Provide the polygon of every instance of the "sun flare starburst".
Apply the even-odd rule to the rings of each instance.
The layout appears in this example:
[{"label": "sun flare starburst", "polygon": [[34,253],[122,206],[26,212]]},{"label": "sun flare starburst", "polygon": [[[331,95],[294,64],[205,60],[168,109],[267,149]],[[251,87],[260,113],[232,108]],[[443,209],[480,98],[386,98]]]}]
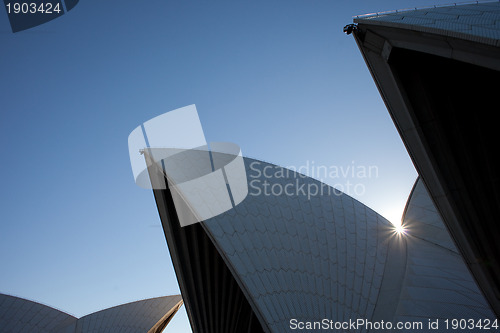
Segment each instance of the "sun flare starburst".
[{"label": "sun flare starburst", "polygon": [[397,235],[405,235],[406,233],[406,228],[402,225],[396,225],[395,227],[394,225],[394,230]]}]

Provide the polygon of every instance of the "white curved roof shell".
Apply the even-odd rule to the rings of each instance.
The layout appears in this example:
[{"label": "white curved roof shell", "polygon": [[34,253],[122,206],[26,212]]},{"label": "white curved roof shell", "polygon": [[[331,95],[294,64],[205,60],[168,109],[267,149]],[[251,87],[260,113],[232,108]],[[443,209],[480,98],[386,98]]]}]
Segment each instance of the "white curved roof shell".
[{"label": "white curved roof shell", "polygon": [[50,307],[28,300],[0,293],[0,332],[78,333],[119,332],[160,332],[183,303],[180,295],[158,297],[129,303],[110,308],[90,314],[79,319],[75,317]]}]

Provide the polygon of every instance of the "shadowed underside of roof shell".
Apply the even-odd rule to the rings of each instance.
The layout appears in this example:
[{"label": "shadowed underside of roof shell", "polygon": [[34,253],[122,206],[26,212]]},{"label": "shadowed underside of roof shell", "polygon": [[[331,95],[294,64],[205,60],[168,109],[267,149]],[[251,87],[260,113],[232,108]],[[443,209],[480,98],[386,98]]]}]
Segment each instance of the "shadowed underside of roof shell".
[{"label": "shadowed underside of roof shell", "polygon": [[117,306],[90,314],[79,319],[70,315],[50,307],[28,300],[8,295],[0,294],[0,332],[80,333],[101,332],[132,332],[143,333],[147,332],[154,333],[161,332],[182,305],[182,299],[180,295],[160,297],[138,301]]},{"label": "shadowed underside of roof shell", "polygon": [[497,107],[500,76],[500,2],[481,2],[474,4],[456,5],[357,17],[353,20],[358,26],[350,27],[367,65],[414,164],[453,239],[459,251],[497,316],[500,312],[500,226],[497,221],[500,214],[500,179],[495,168],[498,148],[497,125],[492,116]]},{"label": "shadowed underside of roof shell", "polygon": [[[234,332],[230,327],[240,327],[240,332],[289,332],[291,319],[302,321],[320,321],[325,318],[337,321],[346,321],[360,319],[393,321],[400,318],[415,317],[429,319],[442,318],[443,314],[466,314],[473,318],[491,318],[491,313],[460,258],[455,252],[444,251],[427,241],[411,240],[396,234],[388,221],[358,201],[318,181],[274,165],[246,158],[245,162],[249,185],[249,193],[246,199],[232,210],[204,222],[180,228],[168,190],[154,190],[156,200],[174,265],[194,332]],[[443,283],[452,274],[461,275],[457,279],[464,283],[468,289],[464,294],[456,293],[444,303],[442,297],[447,286]],[[414,283],[431,286],[436,279],[442,282],[434,288],[422,289],[426,292],[416,296]],[[277,195],[265,195],[264,182],[268,183],[267,188],[288,188],[288,192]],[[416,271],[440,267],[448,267],[441,273],[412,275]],[[239,318],[223,315],[236,309],[235,303],[229,299],[245,298],[237,303]],[[323,189],[313,196],[296,189],[302,187]],[[413,228],[426,229],[426,225],[413,221]],[[414,310],[424,297],[427,305]],[[151,170],[150,177],[164,177]],[[469,305],[470,297],[478,301]],[[367,328],[360,328],[354,331],[365,332]],[[232,283],[220,283],[223,279]]]}]

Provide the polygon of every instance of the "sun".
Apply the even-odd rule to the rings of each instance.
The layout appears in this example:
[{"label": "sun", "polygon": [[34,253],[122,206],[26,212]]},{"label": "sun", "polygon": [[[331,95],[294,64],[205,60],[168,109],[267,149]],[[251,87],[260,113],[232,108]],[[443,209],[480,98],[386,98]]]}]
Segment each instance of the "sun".
[{"label": "sun", "polygon": [[395,233],[399,235],[405,235],[406,233],[406,228],[402,225],[397,225],[393,227],[395,228]]}]

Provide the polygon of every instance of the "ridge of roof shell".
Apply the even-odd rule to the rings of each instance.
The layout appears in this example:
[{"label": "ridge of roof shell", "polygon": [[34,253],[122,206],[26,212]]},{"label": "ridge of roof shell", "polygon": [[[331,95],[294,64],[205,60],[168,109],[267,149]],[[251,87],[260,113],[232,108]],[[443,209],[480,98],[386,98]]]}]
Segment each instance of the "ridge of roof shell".
[{"label": "ridge of roof shell", "polygon": [[383,26],[398,28],[442,35],[458,38],[495,46],[500,46],[500,1],[493,2],[480,2],[446,5],[442,5],[431,7],[408,9],[354,16],[353,23]]}]

